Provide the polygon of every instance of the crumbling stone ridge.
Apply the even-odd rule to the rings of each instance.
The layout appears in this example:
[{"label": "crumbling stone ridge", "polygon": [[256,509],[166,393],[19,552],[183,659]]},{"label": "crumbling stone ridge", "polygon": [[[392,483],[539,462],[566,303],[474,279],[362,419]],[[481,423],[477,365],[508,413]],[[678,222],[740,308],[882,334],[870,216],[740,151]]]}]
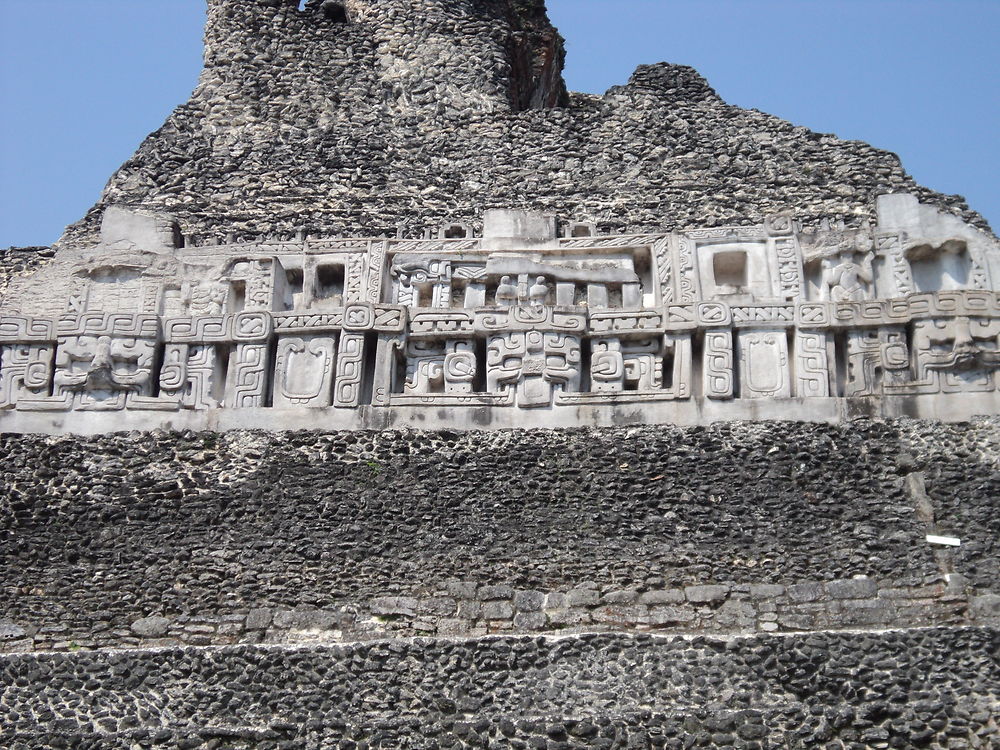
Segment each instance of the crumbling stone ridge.
[{"label": "crumbling stone ridge", "polygon": [[51,248],[9,248],[0,258],[0,745],[13,748],[829,748],[1000,748],[1000,244],[987,223],[960,200],[916,185],[894,155],[725,104],[694,69],[666,64],[646,66],[600,97],[568,92],[561,76],[566,46],[536,0],[208,0],[204,70],[196,90],[112,177],[96,205]]}]

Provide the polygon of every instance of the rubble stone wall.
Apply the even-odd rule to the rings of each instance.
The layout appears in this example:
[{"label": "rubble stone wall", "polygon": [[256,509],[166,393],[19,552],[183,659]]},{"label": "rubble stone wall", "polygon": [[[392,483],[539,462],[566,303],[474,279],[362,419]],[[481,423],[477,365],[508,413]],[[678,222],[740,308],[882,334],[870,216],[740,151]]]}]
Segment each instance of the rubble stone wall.
[{"label": "rubble stone wall", "polygon": [[[967,423],[859,422],[837,426],[789,423],[734,423],[704,428],[655,427],[478,433],[441,432],[127,433],[85,438],[6,435],[0,444],[0,477],[7,489],[0,501],[0,626],[5,650],[41,650],[190,643],[285,642],[429,634],[473,634],[627,628],[692,632],[738,632],[994,622],[1000,615],[996,497],[1000,451],[996,418]],[[932,547],[926,534],[958,536],[959,548]]]},{"label": "rubble stone wall", "polygon": [[30,274],[53,258],[55,254],[50,248],[42,247],[10,247],[0,249],[0,300],[4,299],[10,282],[17,276]]},{"label": "rubble stone wall", "polygon": [[345,22],[335,22],[314,2],[301,11],[292,0],[210,0],[204,70],[197,89],[114,175],[97,205],[63,237],[64,245],[93,244],[104,208],[118,203],[173,213],[196,242],[207,243],[232,234],[245,239],[274,234],[292,235],[301,227],[318,234],[417,236],[450,220],[477,225],[484,209],[500,207],[550,211],[568,220],[594,221],[605,234],[759,223],[766,214],[793,209],[810,224],[823,217],[842,217],[855,227],[869,218],[876,194],[907,191],[983,227],[986,223],[957,196],[943,196],[915,185],[894,154],[796,126],[771,115],[725,104],[697,72],[683,65],[663,64],[639,67],[628,83],[602,95],[566,94],[562,77],[563,43],[539,0],[466,0],[444,3],[434,0],[347,0]]},{"label": "rubble stone wall", "polygon": [[989,748],[996,737],[1000,687],[1000,630],[957,628],[863,633],[828,633],[733,640],[608,634],[555,639],[534,637],[445,640],[423,639],[297,650],[244,647],[4,656],[0,666],[0,741],[12,750],[41,747],[132,748],[451,747],[530,748],[703,747],[766,748],[868,747]]}]

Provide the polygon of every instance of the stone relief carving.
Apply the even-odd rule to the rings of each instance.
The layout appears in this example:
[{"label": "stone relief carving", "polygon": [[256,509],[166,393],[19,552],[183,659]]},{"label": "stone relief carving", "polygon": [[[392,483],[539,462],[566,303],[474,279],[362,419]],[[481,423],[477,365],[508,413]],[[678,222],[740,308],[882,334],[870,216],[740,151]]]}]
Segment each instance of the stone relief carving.
[{"label": "stone relief carving", "polygon": [[856,260],[856,256],[848,251],[843,251],[837,258],[826,263],[822,274],[823,294],[824,298],[837,302],[856,301],[867,299],[869,295],[869,287],[873,281],[872,262],[872,255],[866,253],[860,264]]},{"label": "stone relief carving", "polygon": [[19,399],[48,397],[52,379],[54,346],[42,344],[20,343],[0,347],[0,409],[14,407]]},{"label": "stone relief carving", "polygon": [[828,333],[820,331],[800,330],[796,331],[795,346],[796,366],[795,370],[797,382],[796,395],[803,397],[811,397],[820,398],[829,396],[831,378]]},{"label": "stone relief carving", "polygon": [[487,354],[487,391],[494,393],[512,390],[516,392],[516,405],[526,408],[551,406],[554,391],[574,391],[579,389],[581,354],[579,337],[562,333],[537,331],[523,331],[490,336]]},{"label": "stone relief carving", "polygon": [[852,330],[847,332],[847,378],[845,386],[845,396],[852,397],[878,395],[884,386],[898,385],[909,380],[910,357],[904,328],[897,326],[887,326],[879,329]]},{"label": "stone relief carving", "polygon": [[788,351],[786,334],[783,329],[766,331],[750,330],[741,330],[738,336],[740,355],[740,395],[744,398],[786,398],[791,395]]},{"label": "stone relief carving", "polygon": [[728,330],[711,330],[705,333],[704,346],[704,392],[706,397],[712,399],[728,399],[733,397],[735,374],[732,333]]},{"label": "stone relief carving", "polygon": [[54,397],[62,399],[70,408],[82,410],[123,410],[130,396],[151,396],[155,345],[152,340],[81,335],[69,337],[60,337],[56,352],[54,381]]},{"label": "stone relief carving", "polygon": [[[671,234],[534,238],[523,247],[507,236],[499,247],[491,238],[293,240],[185,248],[158,241],[152,250],[119,239],[80,256],[56,260],[33,277],[14,279],[0,309],[0,409],[4,418],[21,411],[72,411],[338,408],[413,406],[478,406],[538,409],[704,399],[711,401],[900,397],[1000,393],[1000,295],[990,285],[990,264],[1000,267],[1000,249],[952,226],[939,235],[891,221],[874,227],[847,228],[837,220],[806,230],[789,215],[777,215],[758,227],[710,228]],[[166,238],[161,222],[141,230],[151,238]]]},{"label": "stone relief carving", "polygon": [[915,353],[915,376],[913,382],[901,385],[894,383],[889,392],[942,393],[988,391],[996,389],[996,373],[1000,368],[1000,321],[962,316],[956,318],[923,320],[914,323],[913,342]]},{"label": "stone relief carving", "polygon": [[275,367],[273,401],[273,406],[297,406],[323,407],[331,405],[336,346],[334,337],[329,336],[292,336],[279,338]]}]

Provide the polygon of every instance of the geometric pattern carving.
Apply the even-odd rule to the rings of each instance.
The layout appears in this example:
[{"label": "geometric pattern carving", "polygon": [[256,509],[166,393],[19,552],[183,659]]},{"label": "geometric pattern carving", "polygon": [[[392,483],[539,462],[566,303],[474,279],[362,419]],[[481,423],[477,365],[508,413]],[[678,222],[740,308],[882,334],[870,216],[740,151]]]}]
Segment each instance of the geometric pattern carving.
[{"label": "geometric pattern carving", "polygon": [[735,378],[732,333],[728,330],[719,330],[713,329],[705,332],[703,373],[704,377],[704,392],[706,397],[712,399],[731,399],[734,394],[734,382]]}]

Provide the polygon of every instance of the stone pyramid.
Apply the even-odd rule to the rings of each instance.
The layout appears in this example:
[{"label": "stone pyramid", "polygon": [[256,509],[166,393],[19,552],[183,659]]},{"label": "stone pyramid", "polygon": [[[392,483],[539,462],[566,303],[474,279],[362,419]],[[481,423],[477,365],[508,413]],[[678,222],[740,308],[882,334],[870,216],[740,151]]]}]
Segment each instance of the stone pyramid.
[{"label": "stone pyramid", "polygon": [[691,67],[645,65],[602,97],[568,92],[561,76],[565,45],[537,0],[229,0],[208,0],[204,71],[196,90],[113,176],[96,206],[51,248],[9,250],[0,269],[0,747],[246,750],[417,748],[1000,748],[1000,246],[987,224],[960,200],[916,185],[892,154],[725,104]]}]

